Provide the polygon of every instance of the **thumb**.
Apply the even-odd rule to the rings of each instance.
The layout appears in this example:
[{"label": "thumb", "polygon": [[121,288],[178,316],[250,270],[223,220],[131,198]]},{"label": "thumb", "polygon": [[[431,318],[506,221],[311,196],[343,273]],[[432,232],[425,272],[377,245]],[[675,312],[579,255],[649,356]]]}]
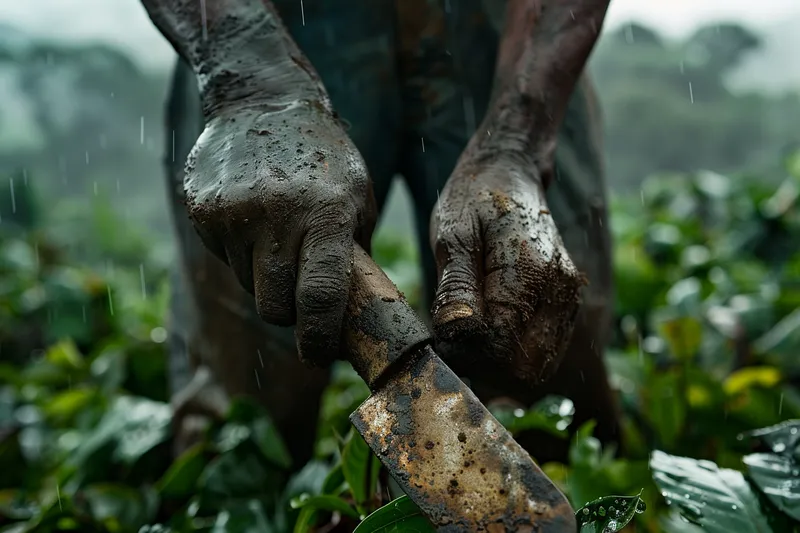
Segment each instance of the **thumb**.
[{"label": "thumb", "polygon": [[478,224],[472,218],[451,224],[440,223],[433,238],[434,253],[437,265],[438,286],[432,310],[433,325],[438,338],[445,340],[454,340],[480,328],[482,323],[482,299],[481,292],[483,272],[481,259],[482,253],[479,237]]}]

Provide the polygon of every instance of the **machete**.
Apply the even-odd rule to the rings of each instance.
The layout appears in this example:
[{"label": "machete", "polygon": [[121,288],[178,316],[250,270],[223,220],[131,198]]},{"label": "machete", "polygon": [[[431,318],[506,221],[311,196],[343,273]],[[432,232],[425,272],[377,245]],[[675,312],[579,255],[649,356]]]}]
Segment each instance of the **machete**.
[{"label": "machete", "polygon": [[371,395],[350,417],[351,422],[403,490],[440,532],[507,531],[561,533],[578,531],[573,510],[563,494],[469,389],[432,349],[432,335],[395,286],[362,248],[356,246],[350,293],[343,331],[344,356],[371,389]]}]

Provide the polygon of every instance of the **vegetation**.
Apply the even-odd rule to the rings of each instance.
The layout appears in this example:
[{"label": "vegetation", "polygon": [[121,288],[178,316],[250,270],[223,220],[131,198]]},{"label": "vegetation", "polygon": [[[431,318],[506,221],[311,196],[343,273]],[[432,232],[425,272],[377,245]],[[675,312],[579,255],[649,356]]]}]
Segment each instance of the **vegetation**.
[{"label": "vegetation", "polygon": [[[430,525],[404,496],[389,503],[386,495],[399,496],[362,439],[351,430],[346,416],[366,397],[367,388],[346,364],[338,365],[318,422],[319,426],[316,457],[292,476],[289,455],[267,414],[243,398],[235,401],[225,421],[210,428],[204,441],[173,461],[171,454],[171,411],[167,396],[164,316],[168,293],[165,263],[135,232],[104,241],[102,229],[122,227],[100,203],[94,213],[96,247],[107,255],[86,266],[76,266],[63,228],[38,225],[32,208],[0,225],[0,529],[6,533],[71,531],[148,532],[353,531],[430,531]],[[638,531],[690,531],[693,523],[711,531],[790,531],[800,524],[800,421],[800,395],[797,388],[800,366],[800,154],[787,161],[788,176],[776,189],[746,175],[733,178],[707,172],[649,177],[639,196],[616,199],[613,211],[618,300],[616,338],[606,357],[625,412],[626,449],[619,457],[592,438],[593,423],[580,427],[571,443],[569,464],[542,465],[571,499],[584,531],[617,531],[632,519]],[[514,432],[527,427],[545,428],[565,437],[573,409],[569,399],[549,397],[525,412],[498,410],[495,416]],[[403,272],[416,272],[414,246],[384,233],[377,237],[376,258],[410,295],[419,281]],[[33,205],[24,192],[21,188],[13,201]]]}]

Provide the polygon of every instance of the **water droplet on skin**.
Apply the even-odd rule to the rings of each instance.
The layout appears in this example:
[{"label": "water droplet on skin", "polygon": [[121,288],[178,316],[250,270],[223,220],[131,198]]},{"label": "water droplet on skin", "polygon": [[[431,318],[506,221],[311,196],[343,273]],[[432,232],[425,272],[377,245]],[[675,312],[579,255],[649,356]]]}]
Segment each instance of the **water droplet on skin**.
[{"label": "water droplet on skin", "polygon": [[598,514],[601,516],[606,516],[606,512],[605,508],[601,506],[598,510]]},{"label": "water droplet on skin", "polygon": [[783,443],[776,443],[773,447],[773,451],[776,453],[781,453],[785,451],[786,447],[787,446]]},{"label": "water droplet on skin", "polygon": [[737,504],[736,506],[735,504],[731,506],[731,509],[735,511],[738,510]]}]

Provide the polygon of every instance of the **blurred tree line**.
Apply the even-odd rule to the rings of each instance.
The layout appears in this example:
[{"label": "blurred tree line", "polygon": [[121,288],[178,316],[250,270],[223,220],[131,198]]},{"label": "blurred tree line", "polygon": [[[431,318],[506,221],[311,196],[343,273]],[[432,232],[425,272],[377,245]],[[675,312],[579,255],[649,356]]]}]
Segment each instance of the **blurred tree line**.
[{"label": "blurred tree line", "polygon": [[[100,44],[68,44],[39,40],[6,25],[0,28],[0,100],[10,105],[0,106],[0,175],[16,175],[16,187],[33,183],[50,205],[70,212],[52,213],[62,220],[80,215],[61,198],[110,200],[123,216],[128,215],[157,227],[167,224],[162,162],[166,145],[162,117],[169,71],[143,71],[132,59],[112,47]],[[689,171],[704,168],[720,172],[745,171],[775,182],[783,177],[781,155],[800,143],[800,98],[797,91],[779,96],[758,92],[734,92],[726,81],[739,67],[743,58],[761,47],[762,39],[741,25],[715,24],[701,28],[684,40],[670,41],[653,29],[632,23],[605,34],[593,55],[591,69],[595,77],[605,120],[607,162],[611,187],[620,191],[639,187],[642,177],[655,173]],[[0,218],[9,216],[8,209],[0,205]]]},{"label": "blurred tree line", "polygon": [[610,182],[616,190],[639,187],[642,177],[657,172],[682,172],[705,168],[720,172],[742,171],[777,180],[782,178],[781,156],[789,154],[800,142],[800,99],[797,92],[776,96],[756,92],[744,93],[731,91],[727,82],[746,56],[762,47],[762,39],[744,27],[734,24],[715,24],[702,27],[683,41],[671,42],[652,29],[638,24],[628,24],[605,36],[598,45],[592,60],[591,69],[596,81],[605,119],[607,162]]}]

